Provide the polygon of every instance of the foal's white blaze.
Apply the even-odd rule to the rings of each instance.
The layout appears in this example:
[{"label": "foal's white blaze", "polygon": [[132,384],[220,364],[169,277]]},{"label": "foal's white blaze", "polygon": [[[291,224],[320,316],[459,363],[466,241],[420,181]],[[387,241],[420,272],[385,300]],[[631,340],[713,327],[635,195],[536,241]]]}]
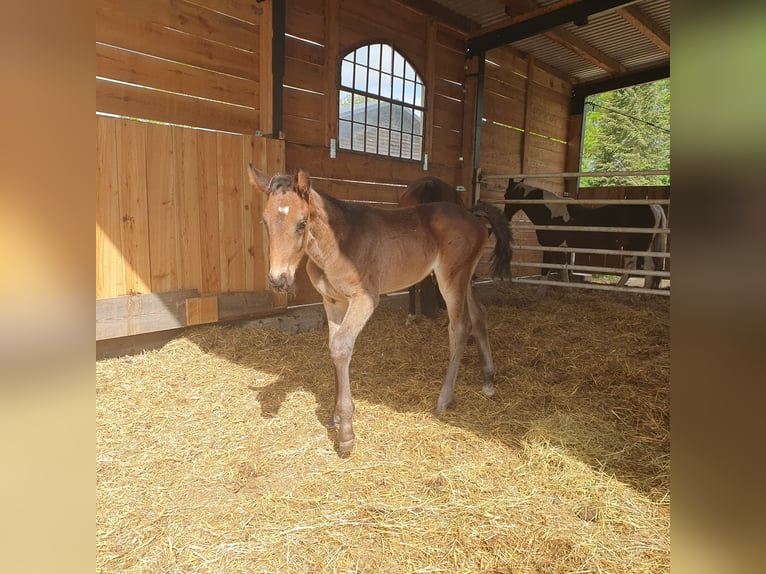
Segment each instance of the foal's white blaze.
[{"label": "foal's white blaze", "polygon": [[290,207],[288,206],[279,206],[278,208],[278,212],[282,214],[286,215],[289,213]]}]

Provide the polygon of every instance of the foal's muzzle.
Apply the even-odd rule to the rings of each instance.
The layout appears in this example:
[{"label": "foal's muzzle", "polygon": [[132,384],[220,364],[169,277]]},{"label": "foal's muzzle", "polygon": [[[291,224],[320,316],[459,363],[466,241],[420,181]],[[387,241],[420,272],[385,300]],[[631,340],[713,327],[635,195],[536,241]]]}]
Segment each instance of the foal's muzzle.
[{"label": "foal's muzzle", "polygon": [[273,291],[281,293],[292,292],[294,291],[294,277],[290,276],[286,273],[282,273],[277,276],[269,275],[268,280],[269,286]]}]

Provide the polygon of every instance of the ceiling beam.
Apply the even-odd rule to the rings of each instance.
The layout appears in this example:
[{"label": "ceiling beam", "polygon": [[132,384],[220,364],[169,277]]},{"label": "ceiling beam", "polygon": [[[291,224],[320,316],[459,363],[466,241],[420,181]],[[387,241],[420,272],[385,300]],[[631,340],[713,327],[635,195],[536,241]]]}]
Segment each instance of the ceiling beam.
[{"label": "ceiling beam", "polygon": [[670,77],[670,64],[666,63],[659,66],[644,69],[626,74],[613,78],[591,82],[574,87],[571,94],[570,103],[570,115],[578,115],[583,113],[584,104],[587,96],[595,94],[614,90],[626,87],[664,79]]},{"label": "ceiling beam", "polygon": [[467,45],[467,56],[472,56],[478,53],[502,46],[523,39],[540,34],[558,26],[572,22],[578,24],[585,24],[590,15],[610,10],[633,3],[637,0],[560,0],[560,1],[514,18],[501,27],[482,31],[469,38]]},{"label": "ceiling beam", "polygon": [[615,10],[622,18],[632,25],[667,54],[670,55],[670,37],[668,33],[657,25],[650,17],[636,6],[628,6]]},{"label": "ceiling beam", "polygon": [[562,28],[557,28],[544,33],[545,36],[551,40],[576,53],[585,60],[590,62],[611,74],[621,74],[627,72],[627,68],[617,60],[609,56],[570,32]]}]

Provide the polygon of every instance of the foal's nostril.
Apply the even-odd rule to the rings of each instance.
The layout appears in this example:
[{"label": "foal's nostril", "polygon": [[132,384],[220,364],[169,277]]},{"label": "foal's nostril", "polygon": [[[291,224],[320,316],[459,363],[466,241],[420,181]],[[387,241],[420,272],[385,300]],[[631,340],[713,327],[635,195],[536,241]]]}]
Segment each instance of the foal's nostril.
[{"label": "foal's nostril", "polygon": [[268,280],[270,288],[275,291],[280,292],[284,292],[289,290],[290,286],[290,282],[286,274],[284,273],[276,276],[269,275]]}]

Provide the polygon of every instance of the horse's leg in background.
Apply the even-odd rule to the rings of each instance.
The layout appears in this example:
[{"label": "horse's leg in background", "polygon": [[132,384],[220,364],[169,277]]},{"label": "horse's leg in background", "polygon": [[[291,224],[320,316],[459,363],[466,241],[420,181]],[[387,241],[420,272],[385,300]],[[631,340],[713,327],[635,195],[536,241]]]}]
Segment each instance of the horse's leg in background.
[{"label": "horse's leg in background", "polygon": [[353,448],[355,438],[352,426],[354,407],[350,389],[349,368],[352,357],[356,338],[372,314],[379,300],[377,294],[370,293],[353,298],[349,303],[339,302],[327,297],[323,299],[328,318],[328,324],[332,323],[329,345],[331,358],[335,366],[336,376],[336,402],[332,421],[337,426],[338,450],[341,455],[349,454]]},{"label": "horse's leg in background", "polygon": [[636,269],[637,265],[637,256],[624,256],[624,268],[625,270],[617,284],[618,288],[624,286],[627,282],[630,276],[630,271]]},{"label": "horse's leg in background", "polygon": [[472,288],[469,286],[466,297],[467,306],[472,326],[472,333],[477,343],[481,361],[481,367],[484,379],[483,392],[488,398],[495,395],[494,384],[495,368],[493,362],[486,320],[486,310],[480,303],[476,301],[473,295]]},{"label": "horse's leg in background", "polygon": [[471,329],[471,322],[467,308],[467,289],[469,288],[473,269],[468,267],[464,267],[454,271],[453,277],[448,277],[449,273],[445,271],[441,272],[437,269],[437,280],[446,304],[449,320],[449,327],[448,325],[450,357],[446,375],[435,408],[436,415],[442,413],[454,402],[455,394],[455,384],[461,360]]},{"label": "horse's leg in background", "polygon": [[408,297],[409,305],[408,314],[407,318],[405,322],[405,326],[409,326],[415,321],[417,309],[416,301],[418,292],[421,284],[414,284],[409,289]]}]

